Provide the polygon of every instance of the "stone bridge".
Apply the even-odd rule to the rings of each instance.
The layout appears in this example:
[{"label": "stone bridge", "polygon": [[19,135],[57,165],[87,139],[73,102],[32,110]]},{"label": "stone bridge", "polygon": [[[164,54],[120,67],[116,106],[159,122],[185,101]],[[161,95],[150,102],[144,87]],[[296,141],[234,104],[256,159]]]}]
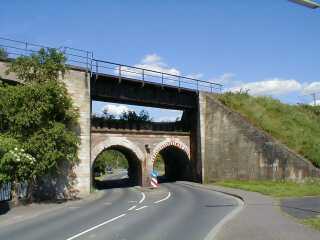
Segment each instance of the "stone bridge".
[{"label": "stone bridge", "polygon": [[[153,162],[159,152],[164,157],[167,175],[174,179],[190,179],[200,182],[210,182],[221,179],[285,179],[300,180],[306,177],[320,177],[320,171],[304,158],[290,150],[260,130],[254,127],[240,115],[227,108],[219,102],[214,94],[190,89],[181,88],[180,83],[178,87],[150,82],[123,77],[95,73],[89,73],[87,69],[70,66],[69,70],[61,80],[65,83],[68,91],[80,113],[78,131],[80,142],[78,154],[79,162],[74,171],[77,177],[76,186],[81,196],[89,194],[92,184],[92,165],[98,155],[105,149],[117,149],[124,153],[129,161],[129,172],[139,185],[149,186],[148,176],[153,167]],[[181,110],[183,113],[182,120],[187,128],[188,134],[169,132],[152,132],[143,131],[137,132],[94,130],[91,126],[91,105],[94,100]],[[7,82],[18,81],[14,74],[5,75],[10,60],[0,61],[0,80]]]},{"label": "stone bridge", "polygon": [[99,154],[108,149],[114,149],[123,153],[126,157],[129,163],[128,174],[130,178],[134,181],[136,185],[149,186],[150,180],[149,176],[153,169],[153,165],[157,157],[157,155],[161,153],[165,164],[165,171],[168,178],[173,180],[180,179],[191,180],[192,176],[190,145],[190,134],[188,133],[160,132],[160,133],[148,131],[117,130],[113,131],[106,129],[97,129],[93,128],[91,134],[91,169]]}]

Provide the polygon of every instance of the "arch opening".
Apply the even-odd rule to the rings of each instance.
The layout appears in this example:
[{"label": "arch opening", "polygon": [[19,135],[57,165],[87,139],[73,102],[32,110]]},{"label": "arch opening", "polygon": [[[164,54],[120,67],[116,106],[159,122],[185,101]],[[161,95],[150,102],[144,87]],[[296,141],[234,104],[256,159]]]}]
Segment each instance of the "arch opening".
[{"label": "arch opening", "polygon": [[188,154],[183,150],[173,145],[172,146],[168,146],[159,151],[157,155],[153,164],[153,169],[157,171],[159,174],[158,180],[160,183],[165,182],[170,182],[182,180],[191,180],[191,169],[190,160]]},{"label": "arch opening", "polygon": [[98,155],[94,161],[92,167],[92,178],[93,186],[97,189],[107,189],[114,188],[129,187],[138,185],[142,185],[142,167],[141,163],[135,153],[131,150],[125,147],[119,145],[115,145],[104,149]]}]

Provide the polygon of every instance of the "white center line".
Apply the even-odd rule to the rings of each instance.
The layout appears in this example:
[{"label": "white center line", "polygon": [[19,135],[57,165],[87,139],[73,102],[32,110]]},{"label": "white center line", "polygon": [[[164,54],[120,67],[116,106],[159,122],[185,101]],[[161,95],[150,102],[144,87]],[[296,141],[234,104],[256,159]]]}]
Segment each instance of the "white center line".
[{"label": "white center line", "polygon": [[127,210],[130,211],[136,208],[136,205],[135,205],[131,207]]},{"label": "white center line", "polygon": [[116,217],[106,221],[100,224],[90,228],[71,237],[65,240],[71,240],[83,235],[87,233],[100,227],[116,220],[120,218],[125,216],[127,214],[122,214]]},{"label": "white center line", "polygon": [[155,202],[153,203],[159,203],[167,200],[171,197],[171,193],[170,191],[166,197]]},{"label": "white center line", "polygon": [[141,200],[139,201],[139,205],[140,204],[144,201],[146,196],[145,195],[143,192],[141,192],[142,196]]},{"label": "white center line", "polygon": [[136,211],[138,211],[142,209],[149,207],[147,206],[143,206],[141,207],[136,209]]}]

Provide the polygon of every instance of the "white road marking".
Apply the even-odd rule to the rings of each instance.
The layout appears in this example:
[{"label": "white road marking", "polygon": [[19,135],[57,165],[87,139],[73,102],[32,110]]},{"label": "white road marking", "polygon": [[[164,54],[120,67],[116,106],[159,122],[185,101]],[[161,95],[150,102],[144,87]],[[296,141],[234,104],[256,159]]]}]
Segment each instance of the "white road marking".
[{"label": "white road marking", "polygon": [[140,201],[139,200],[139,204],[140,204],[144,201],[146,197],[144,193],[142,192],[141,191],[142,197]]},{"label": "white road marking", "polygon": [[130,201],[127,203],[137,203],[137,201]]},{"label": "white road marking", "polygon": [[142,209],[149,207],[147,206],[143,206],[141,207],[136,209],[136,211],[138,211]]},{"label": "white road marking", "polygon": [[170,191],[166,197],[155,202],[153,203],[159,203],[167,200],[171,197],[171,193]]},{"label": "white road marking", "polygon": [[131,207],[127,210],[130,211],[136,208],[136,205],[135,205]]},{"label": "white road marking", "polygon": [[71,237],[65,240],[71,240],[79,237],[80,236],[81,236],[87,233],[100,227],[116,220],[120,218],[125,216],[127,214],[122,214],[118,216],[104,222],[93,227],[86,230]]}]

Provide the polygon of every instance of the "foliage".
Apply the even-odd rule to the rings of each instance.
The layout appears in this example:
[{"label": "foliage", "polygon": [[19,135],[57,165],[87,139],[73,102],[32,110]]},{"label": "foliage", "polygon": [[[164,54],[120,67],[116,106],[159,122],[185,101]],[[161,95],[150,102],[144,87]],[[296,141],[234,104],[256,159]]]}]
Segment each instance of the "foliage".
[{"label": "foliage", "polygon": [[52,49],[47,50],[41,49],[38,54],[34,54],[30,57],[20,57],[15,60],[10,67],[8,72],[15,72],[19,78],[26,83],[14,86],[2,84],[0,86],[0,122],[2,137],[0,140],[0,178],[12,181],[30,180],[30,178],[39,178],[50,173],[55,174],[60,172],[59,168],[65,161],[73,164],[77,162],[77,149],[79,140],[75,132],[75,128],[77,123],[78,112],[73,108],[71,100],[63,83],[58,80],[60,73],[64,74],[66,70],[65,65],[65,58],[62,53]]},{"label": "foliage", "polygon": [[77,113],[72,107],[72,102],[67,93],[67,91],[61,83],[53,81],[49,81],[40,84],[36,83],[15,86],[5,85],[0,85],[0,111],[2,115],[4,125],[3,129],[7,131],[11,134],[20,138],[24,141],[27,138],[40,128],[45,127],[50,127],[55,122],[61,122],[67,125],[69,128],[76,123]]},{"label": "foliage", "polygon": [[270,97],[255,97],[251,96],[246,93],[231,93],[229,92],[218,96],[219,100],[225,105],[238,112],[248,119],[255,126],[263,130],[312,162],[315,166],[320,167],[320,114],[319,116],[320,106],[292,105],[284,104]]},{"label": "foliage", "polygon": [[8,58],[8,54],[6,50],[4,48],[0,48],[0,60],[4,60]]},{"label": "foliage", "polygon": [[11,177],[8,173],[7,175],[6,167],[2,162],[2,157],[10,151],[18,147],[19,147],[19,142],[15,139],[11,137],[1,134],[0,135],[0,176],[0,184],[4,182],[10,181]]},{"label": "foliage", "polygon": [[295,197],[312,196],[316,196],[320,195],[320,181],[316,179],[312,179],[301,183],[292,182],[288,181],[275,181],[241,180],[228,180],[216,182],[214,184],[226,187],[235,188],[241,189],[249,191],[258,192],[266,195],[270,195],[276,197]]},{"label": "foliage", "polygon": [[107,167],[111,167],[115,169],[127,169],[128,167],[128,162],[124,154],[123,155],[120,151],[114,150],[105,150],[99,155],[95,161],[94,166],[94,172],[98,172],[102,174],[105,174],[105,171]]},{"label": "foliage", "polygon": [[320,218],[318,217],[314,217],[316,218],[309,218],[302,221],[302,223],[303,223],[312,227],[315,229],[320,230]]},{"label": "foliage", "polygon": [[165,165],[163,157],[162,158],[161,154],[158,154],[154,163],[153,169],[158,172],[159,176],[163,176],[165,173]]},{"label": "foliage", "polygon": [[6,74],[13,72],[17,75],[18,79],[28,83],[31,82],[38,82],[38,83],[50,81],[51,80],[56,81],[59,77],[60,73],[63,77],[66,71],[66,65],[65,67],[66,58],[63,53],[55,49],[45,49],[43,48],[38,51],[40,52],[35,53],[30,56],[26,56],[18,57],[11,65]]},{"label": "foliage", "polygon": [[153,120],[150,117],[148,112],[144,110],[143,110],[138,114],[134,111],[123,112],[120,116],[120,120],[131,122],[150,122]]}]

